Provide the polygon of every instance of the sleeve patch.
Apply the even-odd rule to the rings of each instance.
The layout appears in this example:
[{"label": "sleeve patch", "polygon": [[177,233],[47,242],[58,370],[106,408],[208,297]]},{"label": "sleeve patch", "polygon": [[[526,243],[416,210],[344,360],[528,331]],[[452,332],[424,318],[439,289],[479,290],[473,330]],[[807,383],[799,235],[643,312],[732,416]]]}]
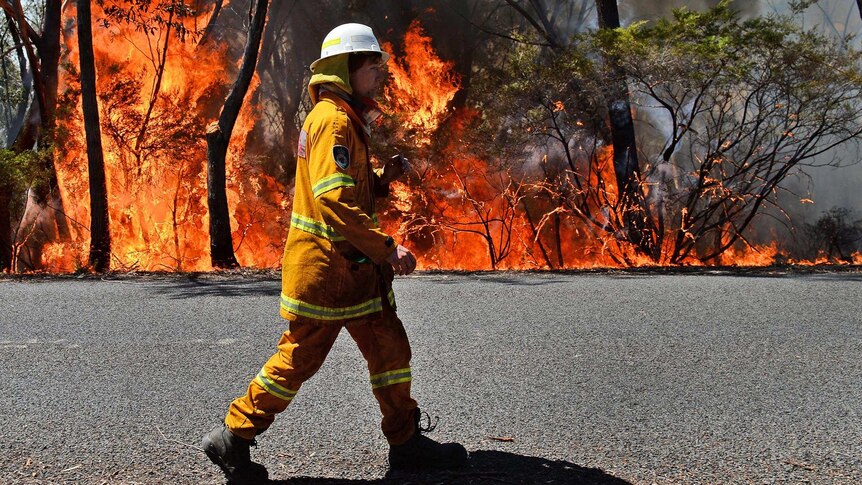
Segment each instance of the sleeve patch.
[{"label": "sleeve patch", "polygon": [[335,145],[333,148],[333,156],[336,164],[340,169],[345,170],[349,167],[350,163],[350,158],[349,151],[346,146],[340,145]]},{"label": "sleeve patch", "polygon": [[307,133],[304,129],[300,132],[297,150],[297,156],[302,158],[306,158],[307,154]]}]

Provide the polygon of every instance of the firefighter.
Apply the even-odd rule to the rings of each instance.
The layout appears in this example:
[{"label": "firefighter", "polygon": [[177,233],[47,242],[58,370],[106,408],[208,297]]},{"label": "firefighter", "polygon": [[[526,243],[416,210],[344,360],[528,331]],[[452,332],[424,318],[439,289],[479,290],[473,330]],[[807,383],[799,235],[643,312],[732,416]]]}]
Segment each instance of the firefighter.
[{"label": "firefighter", "polygon": [[369,153],[370,124],[381,114],[373,98],[378,95],[386,77],[385,64],[390,55],[382,51],[370,27],[352,23],[336,27],[323,40],[320,58],[311,65],[312,76],[308,88],[314,107],[304,122],[298,141],[295,197],[282,268],[281,316],[290,322],[278,345],[278,351],[270,357],[250,383],[246,394],[231,402],[225,421],[203,437],[203,448],[209,458],[221,468],[231,483],[255,483],[268,479],[265,467],[250,460],[249,445],[272,424],[276,414],[285,410],[304,382],[318,371],[341,329],[346,328],[367,361],[372,391],[382,412],[381,428],[389,444],[389,468],[404,470],[457,467],[466,463],[468,455],[464,447],[456,443],[440,444],[421,434],[434,426],[420,427],[420,412],[410,392],[412,373],[410,365],[411,352],[406,333],[398,317],[392,285],[394,274],[410,274],[417,264],[413,254],[380,229],[375,213],[375,196],[386,196],[389,183],[403,175],[407,161],[398,155],[388,160],[381,171],[372,170]]}]

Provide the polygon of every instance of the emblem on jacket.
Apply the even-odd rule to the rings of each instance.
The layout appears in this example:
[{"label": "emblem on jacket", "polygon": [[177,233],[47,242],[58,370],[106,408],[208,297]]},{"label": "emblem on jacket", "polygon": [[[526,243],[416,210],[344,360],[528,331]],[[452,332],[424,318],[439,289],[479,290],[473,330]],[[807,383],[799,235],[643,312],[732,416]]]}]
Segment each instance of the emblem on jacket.
[{"label": "emblem on jacket", "polygon": [[345,170],[349,167],[350,161],[349,151],[347,147],[340,145],[335,145],[333,148],[333,156],[336,164],[340,169]]},{"label": "emblem on jacket", "polygon": [[304,129],[300,132],[297,150],[297,156],[302,158],[306,158],[307,133]]}]

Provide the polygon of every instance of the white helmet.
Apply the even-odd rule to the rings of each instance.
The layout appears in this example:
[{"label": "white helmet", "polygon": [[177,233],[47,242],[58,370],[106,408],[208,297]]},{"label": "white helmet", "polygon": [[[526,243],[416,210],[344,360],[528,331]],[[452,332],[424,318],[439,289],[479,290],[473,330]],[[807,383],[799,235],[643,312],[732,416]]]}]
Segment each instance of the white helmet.
[{"label": "white helmet", "polygon": [[313,72],[319,60],[346,53],[361,52],[371,52],[380,53],[382,57],[382,61],[385,62],[389,59],[389,54],[381,50],[379,44],[370,27],[362,24],[352,23],[343,24],[335,28],[327,34],[322,43],[320,58],[312,63],[310,67]]}]

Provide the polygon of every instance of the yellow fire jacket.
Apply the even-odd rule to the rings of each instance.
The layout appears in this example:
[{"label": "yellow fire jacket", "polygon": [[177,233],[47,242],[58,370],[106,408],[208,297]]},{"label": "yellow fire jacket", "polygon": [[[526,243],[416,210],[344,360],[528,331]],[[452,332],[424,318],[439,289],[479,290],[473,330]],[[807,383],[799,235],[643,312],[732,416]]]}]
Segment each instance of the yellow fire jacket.
[{"label": "yellow fire jacket", "polygon": [[396,249],[393,239],[379,228],[375,212],[375,194],[384,195],[388,190],[371,167],[368,149],[368,138],[364,122],[344,99],[332,92],[321,92],[319,100],[304,122],[299,141],[293,211],[283,259],[280,315],[290,321],[328,321],[345,320],[382,311],[384,298],[395,308],[391,284],[395,274],[385,260]]}]

